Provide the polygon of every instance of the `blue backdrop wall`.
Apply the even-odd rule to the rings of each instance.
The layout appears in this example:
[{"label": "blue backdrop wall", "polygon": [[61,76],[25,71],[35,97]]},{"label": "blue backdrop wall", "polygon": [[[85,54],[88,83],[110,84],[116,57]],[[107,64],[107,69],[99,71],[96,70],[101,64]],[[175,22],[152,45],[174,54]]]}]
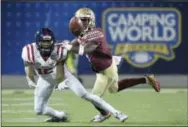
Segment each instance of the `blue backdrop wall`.
[{"label": "blue backdrop wall", "polygon": [[[2,73],[3,75],[12,74],[24,74],[23,65],[21,58],[21,49],[26,44],[35,41],[34,35],[37,29],[43,27],[50,27],[55,33],[58,40],[62,40],[66,39],[70,40],[74,38],[69,31],[68,26],[69,21],[77,9],[84,7],[89,7],[96,13],[96,24],[103,29],[106,34],[107,39],[113,50],[113,54],[120,55],[125,58],[119,67],[119,73],[124,74],[155,73],[160,74],[188,74],[188,33],[188,18],[187,14],[188,10],[188,3],[184,2],[138,2],[130,1],[126,2],[120,1],[121,2],[106,1],[102,2],[96,1],[88,2],[90,1],[74,2],[63,1],[23,2],[16,2],[2,1],[1,26],[2,30],[1,37],[1,47]],[[92,73],[88,62],[85,57],[80,57],[79,67],[78,69],[80,74],[88,74]]]}]

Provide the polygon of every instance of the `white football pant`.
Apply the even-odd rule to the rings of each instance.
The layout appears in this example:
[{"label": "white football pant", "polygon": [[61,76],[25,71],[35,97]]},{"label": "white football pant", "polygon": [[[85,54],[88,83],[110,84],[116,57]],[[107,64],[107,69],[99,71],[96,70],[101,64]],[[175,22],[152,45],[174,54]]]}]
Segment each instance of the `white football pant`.
[{"label": "white football pant", "polygon": [[[47,76],[39,77],[39,78],[37,82],[37,87],[35,88],[34,99],[34,109],[37,115],[44,115],[55,116],[59,118],[62,118],[65,114],[62,110],[61,112],[53,109],[47,106],[49,98],[51,95],[53,90],[56,83],[56,82],[52,76],[50,75],[45,75]],[[65,72],[65,78],[68,79],[67,82],[67,84],[72,91],[78,96],[85,99],[86,100],[91,102],[91,103],[100,107],[107,111],[111,112],[112,114],[116,115],[119,111],[115,109],[98,96],[88,92],[86,90],[77,78],[73,75],[71,73],[67,68],[68,67],[64,66]]]},{"label": "white football pant", "polygon": [[66,82],[66,83],[73,92],[78,96],[87,100],[88,101],[89,101],[93,104],[98,106],[107,111],[113,113],[111,114],[116,115],[119,111],[115,109],[110,105],[103,100],[103,99],[98,96],[88,92],[86,90],[77,78],[73,75],[71,73],[66,66],[65,64],[64,67],[65,71],[65,75],[66,79],[69,79]]},{"label": "white football pant", "polygon": [[50,96],[51,96],[52,92],[54,89],[54,87],[55,81],[51,75],[46,75],[43,77],[39,77],[37,83],[37,85],[35,89],[34,96],[34,110],[37,115],[43,115],[54,116],[60,118],[61,118],[66,114],[62,111],[58,111],[51,108],[47,106],[48,101]]}]

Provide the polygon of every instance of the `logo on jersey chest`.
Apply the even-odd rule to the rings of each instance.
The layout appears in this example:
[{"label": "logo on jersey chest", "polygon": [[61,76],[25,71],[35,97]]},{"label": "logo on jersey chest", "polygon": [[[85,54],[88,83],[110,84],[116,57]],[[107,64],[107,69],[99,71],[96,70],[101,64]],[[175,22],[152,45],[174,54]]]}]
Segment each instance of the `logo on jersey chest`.
[{"label": "logo on jersey chest", "polygon": [[175,57],[174,53],[174,49],[180,45],[181,41],[181,14],[177,9],[173,8],[159,8],[155,7],[149,8],[111,8],[106,10],[103,14],[103,30],[106,32],[107,40],[113,47],[113,53],[117,55],[122,55],[125,59],[129,63],[134,66],[139,68],[143,68],[148,67],[152,65],[160,58],[168,61],[174,59]]},{"label": "logo on jersey chest", "polygon": [[49,58],[45,61],[41,59],[39,59],[35,62],[35,66],[38,68],[53,68],[55,66],[56,62],[57,61],[55,61],[50,58]]}]

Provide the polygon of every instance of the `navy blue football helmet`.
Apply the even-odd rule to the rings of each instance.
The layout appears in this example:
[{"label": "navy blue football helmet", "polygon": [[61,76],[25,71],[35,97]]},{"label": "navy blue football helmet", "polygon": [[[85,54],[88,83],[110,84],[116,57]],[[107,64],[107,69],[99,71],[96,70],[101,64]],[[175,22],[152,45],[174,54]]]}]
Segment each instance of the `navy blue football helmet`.
[{"label": "navy blue football helmet", "polygon": [[53,31],[48,28],[41,28],[41,29],[37,31],[35,35],[37,47],[40,52],[41,56],[45,57],[49,57],[54,48],[55,43],[56,41],[55,36],[53,32]]}]

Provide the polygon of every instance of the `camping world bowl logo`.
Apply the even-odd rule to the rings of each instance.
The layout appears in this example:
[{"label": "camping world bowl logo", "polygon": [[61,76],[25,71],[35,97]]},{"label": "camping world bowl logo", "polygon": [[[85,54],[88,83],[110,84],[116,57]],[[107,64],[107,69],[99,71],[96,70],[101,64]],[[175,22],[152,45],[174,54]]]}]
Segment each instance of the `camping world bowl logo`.
[{"label": "camping world bowl logo", "polygon": [[180,45],[181,41],[181,14],[177,9],[173,8],[165,8],[151,7],[153,8],[147,7],[149,8],[109,8],[103,12],[103,21],[102,26],[107,38],[108,43],[113,46],[113,54],[123,56],[127,61],[129,63],[134,66],[139,68],[143,68],[148,67],[152,65],[160,58],[169,61],[174,59],[175,57],[174,53],[174,49]]}]

